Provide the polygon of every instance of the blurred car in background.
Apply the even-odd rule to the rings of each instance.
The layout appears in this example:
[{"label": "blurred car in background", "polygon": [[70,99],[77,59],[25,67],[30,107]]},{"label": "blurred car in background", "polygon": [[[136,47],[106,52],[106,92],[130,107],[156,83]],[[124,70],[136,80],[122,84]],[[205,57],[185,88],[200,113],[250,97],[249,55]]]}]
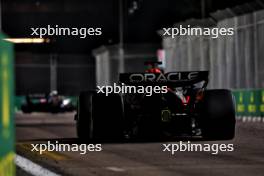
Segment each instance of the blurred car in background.
[{"label": "blurred car in background", "polygon": [[57,91],[52,91],[49,95],[41,94],[31,94],[26,96],[26,101],[22,104],[21,108],[22,112],[26,113],[37,112],[45,112],[56,113],[69,112],[74,111],[75,108],[73,103],[71,99],[63,96],[59,95]]}]

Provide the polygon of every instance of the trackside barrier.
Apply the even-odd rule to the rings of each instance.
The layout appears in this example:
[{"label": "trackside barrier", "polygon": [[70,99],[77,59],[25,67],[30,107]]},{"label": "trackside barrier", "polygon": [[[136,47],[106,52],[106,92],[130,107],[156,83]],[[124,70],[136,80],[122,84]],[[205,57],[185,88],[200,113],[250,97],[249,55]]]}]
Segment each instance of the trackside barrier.
[{"label": "trackside barrier", "polygon": [[246,119],[251,121],[263,121],[264,119],[264,89],[259,89],[255,90],[234,90],[233,93],[235,97],[236,101],[236,109],[238,118],[240,118],[244,120]]},{"label": "trackside barrier", "polygon": [[[264,89],[259,89],[257,90],[233,90],[232,92],[235,98],[236,102],[236,107],[237,117],[240,118],[245,117],[255,119],[253,118],[257,118],[258,121],[260,117],[261,118],[263,118],[260,120],[264,120]],[[25,100],[25,96],[16,96],[15,101],[15,108],[18,112],[19,111],[21,110],[21,106]],[[71,99],[74,105],[77,105],[77,97],[73,96],[66,96],[66,97]]]},{"label": "trackside barrier", "polygon": [[14,146],[15,141],[14,136],[14,120],[13,116],[14,108],[13,104],[14,102],[14,89],[13,54],[13,45],[10,43],[4,41],[3,38],[7,38],[2,34],[0,34],[0,176],[11,176],[15,175],[15,171],[14,158],[15,157]]}]

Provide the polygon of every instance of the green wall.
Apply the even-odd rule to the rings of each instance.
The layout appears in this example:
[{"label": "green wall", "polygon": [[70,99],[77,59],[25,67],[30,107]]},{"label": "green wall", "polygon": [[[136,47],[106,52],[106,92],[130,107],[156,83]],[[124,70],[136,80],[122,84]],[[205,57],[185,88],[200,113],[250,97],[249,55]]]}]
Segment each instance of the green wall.
[{"label": "green wall", "polygon": [[0,34],[0,175],[6,176],[10,176],[15,175],[14,159],[15,155],[14,146],[15,141],[14,136],[14,104],[13,106],[14,100],[14,85],[13,54],[13,46],[9,43],[4,41],[3,38],[7,38],[2,34]]},{"label": "green wall", "polygon": [[236,109],[238,117],[239,116],[243,116],[260,117],[264,117],[264,89],[259,89],[255,90],[234,90],[233,93],[235,97],[236,101],[236,105],[237,109]]}]

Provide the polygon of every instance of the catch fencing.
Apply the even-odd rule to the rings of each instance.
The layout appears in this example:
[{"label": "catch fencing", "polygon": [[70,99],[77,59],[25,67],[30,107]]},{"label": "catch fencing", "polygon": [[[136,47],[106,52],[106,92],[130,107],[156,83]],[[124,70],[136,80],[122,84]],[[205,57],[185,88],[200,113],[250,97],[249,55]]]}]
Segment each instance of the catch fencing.
[{"label": "catch fencing", "polygon": [[234,35],[230,36],[220,36],[217,38],[213,38],[210,36],[177,36],[173,38],[169,36],[163,37],[163,46],[165,53],[166,71],[190,71],[209,70],[210,72],[208,88],[223,88],[232,90],[236,100],[237,108],[237,116],[242,118],[247,117],[251,117],[250,120],[255,119],[263,121],[264,113],[264,68],[263,70],[264,62],[264,10],[257,11],[238,16],[231,17],[227,15],[227,11],[230,15],[230,8],[229,10],[218,11],[215,16],[222,16],[218,21],[212,20],[212,18],[197,20],[193,19],[175,24],[174,27],[178,27],[180,25],[191,25],[192,27],[229,28],[234,28]]},{"label": "catch fencing", "polygon": [[213,38],[210,36],[179,36],[174,38],[168,37],[163,37],[163,45],[166,55],[166,64],[167,66],[166,71],[179,70],[179,71],[188,70],[210,70],[210,79],[209,88],[249,89],[262,88],[264,87],[264,48],[263,50],[264,42],[264,10],[263,10],[239,16],[223,19],[216,22],[211,19],[193,20],[188,20],[184,22],[175,24],[175,28],[181,24],[190,24],[194,27],[202,27],[234,28],[234,36],[220,36],[217,38]]}]

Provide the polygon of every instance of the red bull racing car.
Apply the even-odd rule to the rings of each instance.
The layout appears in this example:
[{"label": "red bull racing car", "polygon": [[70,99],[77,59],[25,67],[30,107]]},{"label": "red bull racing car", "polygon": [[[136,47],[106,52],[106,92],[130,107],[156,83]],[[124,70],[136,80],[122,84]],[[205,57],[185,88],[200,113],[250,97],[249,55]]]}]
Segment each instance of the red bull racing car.
[{"label": "red bull racing car", "polygon": [[119,84],[137,86],[166,86],[167,91],[149,96],[144,93],[112,93],[107,95],[104,93],[96,91],[91,91],[81,92],[79,97],[77,113],[75,117],[78,137],[82,139],[93,140],[109,140],[132,139],[149,139],[176,136],[199,136],[207,139],[220,140],[228,140],[233,138],[235,134],[235,106],[234,99],[230,91],[223,89],[207,90],[206,87],[208,83],[208,71],[174,72],[165,73],[158,66],[159,62],[151,62],[146,64],[150,67],[143,73],[124,73],[119,75]]}]

